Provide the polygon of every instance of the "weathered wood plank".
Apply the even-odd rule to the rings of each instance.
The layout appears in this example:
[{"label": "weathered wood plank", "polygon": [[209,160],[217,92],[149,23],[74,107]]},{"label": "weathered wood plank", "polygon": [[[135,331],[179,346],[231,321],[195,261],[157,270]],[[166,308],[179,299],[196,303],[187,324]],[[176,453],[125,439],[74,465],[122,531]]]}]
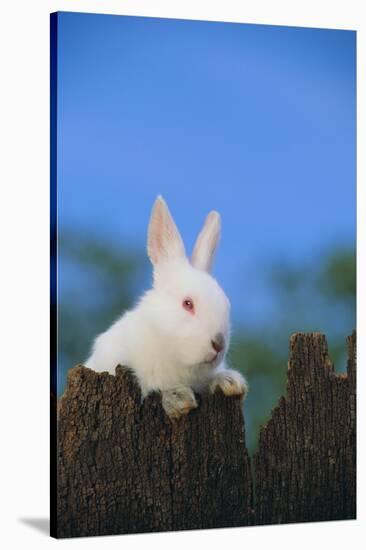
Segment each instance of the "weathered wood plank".
[{"label": "weathered wood plank", "polygon": [[70,370],[66,390],[59,403],[58,414],[58,492],[57,537],[65,537],[247,525],[251,521],[252,485],[248,455],[245,445],[245,437],[241,403],[237,397],[227,398],[220,393],[202,398],[199,407],[187,417],[173,423],[167,418],[162,408],[160,394],[147,397],[142,404],[138,386],[127,370],[118,366],[116,377],[105,373],[100,374],[81,366]]},{"label": "weathered wood plank", "polygon": [[329,359],[325,335],[297,333],[291,337],[287,392],[273,411],[271,418],[261,431],[258,452],[254,455],[255,485],[255,501],[253,510],[253,484],[248,453],[245,444],[245,432],[241,404],[238,398],[226,398],[220,393],[199,398],[200,407],[175,423],[167,418],[162,408],[160,394],[153,394],[142,402],[138,385],[127,369],[118,366],[115,377],[105,373],[99,374],[82,366],[70,369],[66,391],[58,403],[57,522],[55,536],[65,537],[280,523],[354,518],[356,514],[356,333],[347,339],[349,355],[347,373],[337,376]]},{"label": "weathered wood plank", "polygon": [[265,524],[344,519],[356,518],[356,333],[347,339],[349,356],[347,374],[336,374],[328,356],[327,342],[324,335],[316,333],[310,334],[299,333],[292,336],[290,343],[290,355],[288,375],[287,396],[281,398],[277,407],[273,410],[271,418],[261,431],[259,449],[254,458],[256,482],[256,505],[255,524]]}]

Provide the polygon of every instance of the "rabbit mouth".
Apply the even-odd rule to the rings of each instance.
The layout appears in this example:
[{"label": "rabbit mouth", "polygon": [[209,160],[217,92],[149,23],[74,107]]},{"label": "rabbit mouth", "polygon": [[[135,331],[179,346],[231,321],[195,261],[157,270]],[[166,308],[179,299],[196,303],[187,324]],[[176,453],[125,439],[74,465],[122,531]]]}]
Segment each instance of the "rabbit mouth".
[{"label": "rabbit mouth", "polygon": [[211,365],[211,366],[215,365],[218,361],[220,355],[221,355],[220,353],[216,353],[213,357],[209,357],[204,360],[203,363],[203,364],[207,365]]}]

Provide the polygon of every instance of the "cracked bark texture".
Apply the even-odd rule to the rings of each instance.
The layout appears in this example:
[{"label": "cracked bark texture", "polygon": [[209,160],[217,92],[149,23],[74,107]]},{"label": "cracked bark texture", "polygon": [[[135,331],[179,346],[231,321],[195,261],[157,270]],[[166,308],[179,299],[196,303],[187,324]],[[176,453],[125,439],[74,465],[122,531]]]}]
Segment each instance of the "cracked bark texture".
[{"label": "cracked bark texture", "polygon": [[347,339],[348,349],[347,374],[336,374],[330,361],[325,336],[321,334],[294,334],[290,341],[290,357],[288,368],[287,396],[281,398],[277,407],[273,410],[271,418],[261,431],[258,451],[254,458],[256,482],[256,503],[255,524],[267,524],[344,519],[356,518],[356,336],[355,332]]},{"label": "cracked bark texture", "polygon": [[246,525],[250,523],[252,511],[252,484],[248,454],[245,445],[244,423],[240,399],[234,397],[226,398],[221,392],[200,398],[199,408],[177,421],[171,422],[162,410],[160,394],[149,395],[142,403],[138,385],[127,369],[117,367],[115,376],[105,373],[97,373],[81,365],[69,370],[66,390],[58,405],[57,520],[54,531],[55,537],[67,537],[177,530]]},{"label": "cracked bark texture", "polygon": [[199,398],[199,408],[177,422],[171,422],[162,410],[160,394],[152,394],[141,403],[140,391],[132,375],[125,368],[117,367],[116,376],[95,372],[82,366],[70,369],[65,393],[58,402],[57,439],[57,517],[51,516],[51,533],[57,537],[85,536],[278,523],[347,519],[356,518],[356,333],[348,338],[348,360],[347,373],[336,375],[329,358],[325,336],[317,333],[307,334],[298,333],[291,336],[286,397],[281,398],[269,421],[261,430],[258,452],[254,455],[255,501],[253,506],[253,485],[248,454],[245,445],[245,432],[240,399],[233,397],[227,398],[220,392]]}]

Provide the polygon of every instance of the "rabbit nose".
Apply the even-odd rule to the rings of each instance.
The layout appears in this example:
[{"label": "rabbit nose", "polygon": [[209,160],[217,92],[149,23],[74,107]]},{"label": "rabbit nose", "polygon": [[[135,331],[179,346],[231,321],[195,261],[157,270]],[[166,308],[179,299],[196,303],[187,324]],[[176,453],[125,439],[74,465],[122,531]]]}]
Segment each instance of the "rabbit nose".
[{"label": "rabbit nose", "polygon": [[217,333],[219,334],[216,334],[213,340],[211,340],[211,343],[214,350],[218,353],[220,353],[224,348],[225,342],[224,337],[221,333]]}]

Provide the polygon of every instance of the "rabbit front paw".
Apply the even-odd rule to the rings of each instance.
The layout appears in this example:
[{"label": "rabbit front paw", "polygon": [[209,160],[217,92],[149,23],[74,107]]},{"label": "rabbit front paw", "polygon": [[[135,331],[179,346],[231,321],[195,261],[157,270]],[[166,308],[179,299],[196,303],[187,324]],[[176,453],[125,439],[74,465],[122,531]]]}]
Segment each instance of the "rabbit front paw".
[{"label": "rabbit front paw", "polygon": [[184,415],[186,415],[193,409],[197,408],[198,405],[193,392],[191,388],[184,386],[179,387],[168,390],[162,391],[162,405],[169,418],[173,419],[177,419]]},{"label": "rabbit front paw", "polygon": [[236,371],[232,370],[223,370],[215,375],[211,381],[209,385],[209,389],[213,394],[219,387],[226,396],[240,395],[244,400],[248,392],[248,385],[245,379],[241,374]]}]

